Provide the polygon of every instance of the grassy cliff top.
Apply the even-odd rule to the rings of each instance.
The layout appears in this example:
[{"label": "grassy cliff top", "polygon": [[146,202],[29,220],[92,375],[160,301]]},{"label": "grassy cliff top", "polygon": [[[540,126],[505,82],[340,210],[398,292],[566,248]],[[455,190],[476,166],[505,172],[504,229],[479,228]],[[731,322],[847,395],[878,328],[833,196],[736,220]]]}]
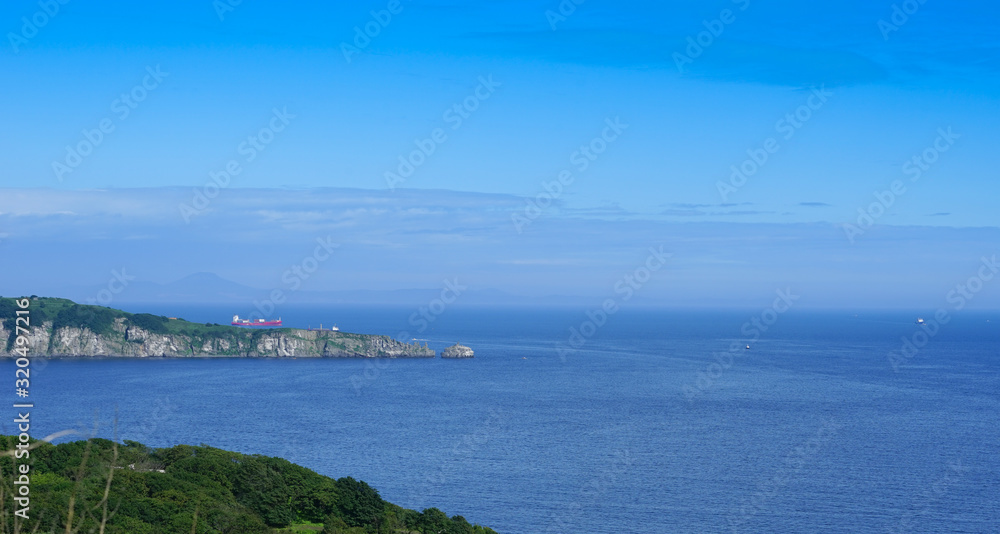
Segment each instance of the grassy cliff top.
[{"label": "grassy cliff top", "polygon": [[[30,297],[29,317],[31,330],[49,329],[48,345],[44,346],[45,335],[33,350],[52,356],[96,356],[100,355],[149,356],[230,356],[253,357],[288,356],[379,357],[434,357],[434,350],[395,340],[388,336],[330,331],[318,332],[292,328],[259,328],[194,322],[145,313],[131,313],[103,306],[80,304],[61,298]],[[0,324],[6,332],[6,352],[11,353],[17,340],[18,312],[17,299],[0,297]],[[91,344],[90,337],[79,335],[83,330],[97,335],[99,339]],[[55,335],[56,331],[64,332],[71,329],[79,330],[68,337]]]},{"label": "grassy cliff top", "polygon": [[[78,304],[68,299],[44,297],[28,297],[32,300],[29,308],[32,327],[37,327],[47,322],[53,322],[53,328],[70,327],[86,328],[97,334],[105,334],[111,331],[116,319],[125,319],[128,323],[151,332],[161,334],[187,334],[201,337],[210,332],[220,333],[239,329],[235,326],[193,323],[182,319],[170,319],[166,317],[143,313],[133,314],[120,310],[96,305]],[[14,317],[17,309],[16,298],[0,298],[0,319],[8,320]]]},{"label": "grassy cliff top", "polygon": [[[12,298],[0,297],[0,320],[9,321],[5,325],[12,330],[15,312],[20,309],[15,302],[22,298],[30,298],[31,302],[30,310],[31,326],[38,327],[47,322],[52,322],[53,328],[72,327],[86,328],[97,334],[108,334],[112,329],[116,319],[125,319],[127,323],[152,333],[166,335],[170,334],[190,336],[196,338],[227,337],[247,332],[291,332],[295,330],[291,328],[278,328],[256,329],[212,323],[194,323],[181,318],[173,319],[167,317],[144,313],[135,314],[112,308],[95,305],[79,304],[67,299],[59,298],[33,296]],[[359,334],[337,333],[347,337],[362,336]]]}]

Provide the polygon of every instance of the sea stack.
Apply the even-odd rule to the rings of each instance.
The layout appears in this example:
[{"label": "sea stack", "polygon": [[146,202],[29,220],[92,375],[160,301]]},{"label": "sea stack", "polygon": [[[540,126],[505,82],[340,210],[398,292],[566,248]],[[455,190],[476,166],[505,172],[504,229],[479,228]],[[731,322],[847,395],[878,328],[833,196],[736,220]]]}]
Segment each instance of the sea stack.
[{"label": "sea stack", "polygon": [[446,348],[441,353],[441,358],[470,358],[474,357],[474,351],[469,347],[458,343],[454,345]]}]

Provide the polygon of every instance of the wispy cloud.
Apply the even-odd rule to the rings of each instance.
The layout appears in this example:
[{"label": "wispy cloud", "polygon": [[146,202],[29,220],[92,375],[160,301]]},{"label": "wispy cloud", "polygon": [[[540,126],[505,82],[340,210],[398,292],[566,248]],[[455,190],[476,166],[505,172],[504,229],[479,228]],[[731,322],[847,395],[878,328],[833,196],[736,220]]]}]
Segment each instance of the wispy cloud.
[{"label": "wispy cloud", "polygon": [[671,209],[662,210],[659,214],[667,216],[684,217],[700,217],[706,215],[706,212],[698,209],[691,209],[669,208]]},{"label": "wispy cloud", "polygon": [[[739,33],[743,38],[718,39],[709,50],[685,66],[683,74],[676,69],[675,52],[683,52],[689,44],[687,38],[703,30],[700,18],[692,18],[692,25],[678,25],[674,33],[629,30],[610,27],[567,29],[554,32],[548,29],[538,30],[466,33],[463,37],[492,45],[507,54],[532,55],[551,61],[622,67],[658,67],[679,76],[716,80],[752,82],[791,87],[852,85],[885,81],[891,77],[888,69],[872,57],[844,48],[842,43],[831,43],[828,47],[809,45],[808,41],[789,43],[773,43],[757,38],[748,41],[746,32]],[[678,18],[675,13],[671,18],[677,23]]]},{"label": "wispy cloud", "polygon": [[564,214],[572,216],[588,216],[595,217],[618,216],[632,216],[639,215],[638,213],[624,208],[617,204],[612,204],[603,206],[579,208],[563,207],[559,210]]},{"label": "wispy cloud", "polygon": [[775,211],[765,210],[752,210],[744,209],[738,210],[730,209],[735,207],[752,206],[751,202],[735,203],[700,204],[688,203],[674,203],[668,204],[669,208],[659,211],[659,215],[670,217],[703,217],[707,220],[717,220],[732,216],[763,215],[776,213]]},{"label": "wispy cloud", "polygon": [[[12,247],[33,261],[8,264],[0,295],[25,290],[35,294],[62,284],[88,285],[105,282],[110,269],[125,269],[144,280],[162,283],[205,270],[251,287],[281,287],[282,273],[313,251],[320,236],[340,243],[334,258],[308,279],[308,290],[431,288],[446,276],[458,276],[477,289],[498,289],[521,295],[601,295],[608,291],[607,283],[634,269],[649,247],[663,245],[674,257],[661,282],[649,285],[648,295],[676,303],[737,302],[793,281],[821,303],[880,302],[893,305],[941,297],[935,291],[913,292],[913,287],[935,288],[965,261],[991,252],[982,244],[1000,242],[1000,228],[885,227],[854,247],[848,246],[841,229],[834,224],[765,224],[735,221],[766,210],[722,208],[666,208],[677,218],[672,222],[661,214],[621,217],[607,215],[622,212],[616,205],[547,216],[545,223],[518,235],[511,225],[510,214],[523,204],[520,197],[479,193],[401,190],[395,192],[334,189],[304,191],[233,189],[218,197],[206,215],[187,225],[175,211],[177,200],[190,192],[183,189],[120,190],[60,192],[55,205],[44,203],[48,190],[19,190],[16,197],[35,210],[0,215],[0,226],[7,234],[0,247]],[[0,191],[5,206],[13,207],[11,189]],[[74,258],[72,272],[64,268],[67,257]],[[713,222],[709,217],[730,218],[730,222]],[[945,245],[950,254],[937,253]]]}]

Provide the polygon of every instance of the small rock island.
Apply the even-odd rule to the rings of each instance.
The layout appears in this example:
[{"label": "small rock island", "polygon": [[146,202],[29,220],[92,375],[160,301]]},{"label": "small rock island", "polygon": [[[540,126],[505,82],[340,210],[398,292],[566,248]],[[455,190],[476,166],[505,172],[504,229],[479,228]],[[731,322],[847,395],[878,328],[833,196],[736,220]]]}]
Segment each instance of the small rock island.
[{"label": "small rock island", "polygon": [[441,355],[442,358],[474,358],[474,353],[472,349],[459,343],[455,344],[442,350]]}]

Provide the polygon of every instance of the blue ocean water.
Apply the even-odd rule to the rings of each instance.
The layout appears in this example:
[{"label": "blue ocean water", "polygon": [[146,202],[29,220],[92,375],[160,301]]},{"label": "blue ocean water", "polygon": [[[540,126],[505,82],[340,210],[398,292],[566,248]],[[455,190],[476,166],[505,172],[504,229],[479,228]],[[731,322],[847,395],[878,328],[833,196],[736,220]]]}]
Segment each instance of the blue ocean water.
[{"label": "blue ocean water", "polygon": [[[916,313],[787,312],[752,340],[743,325],[760,311],[623,311],[613,315],[574,351],[559,353],[558,346],[569,347],[570,327],[590,333],[581,310],[447,309],[422,333],[410,322],[410,309],[290,308],[281,312],[288,327],[336,323],[345,331],[415,336],[438,350],[459,340],[477,351],[473,360],[201,359],[50,360],[33,375],[33,431],[37,437],[68,428],[97,429],[102,438],[116,435],[158,447],[188,443],[283,457],[332,477],[350,476],[370,482],[389,501],[415,509],[434,506],[505,533],[896,532],[1000,532],[1000,390],[1000,314],[959,313],[935,332],[914,324]],[[136,307],[136,311],[151,311],[198,321],[227,322],[234,312],[219,308]],[[889,358],[903,346],[903,336],[924,345],[908,358]]]}]

